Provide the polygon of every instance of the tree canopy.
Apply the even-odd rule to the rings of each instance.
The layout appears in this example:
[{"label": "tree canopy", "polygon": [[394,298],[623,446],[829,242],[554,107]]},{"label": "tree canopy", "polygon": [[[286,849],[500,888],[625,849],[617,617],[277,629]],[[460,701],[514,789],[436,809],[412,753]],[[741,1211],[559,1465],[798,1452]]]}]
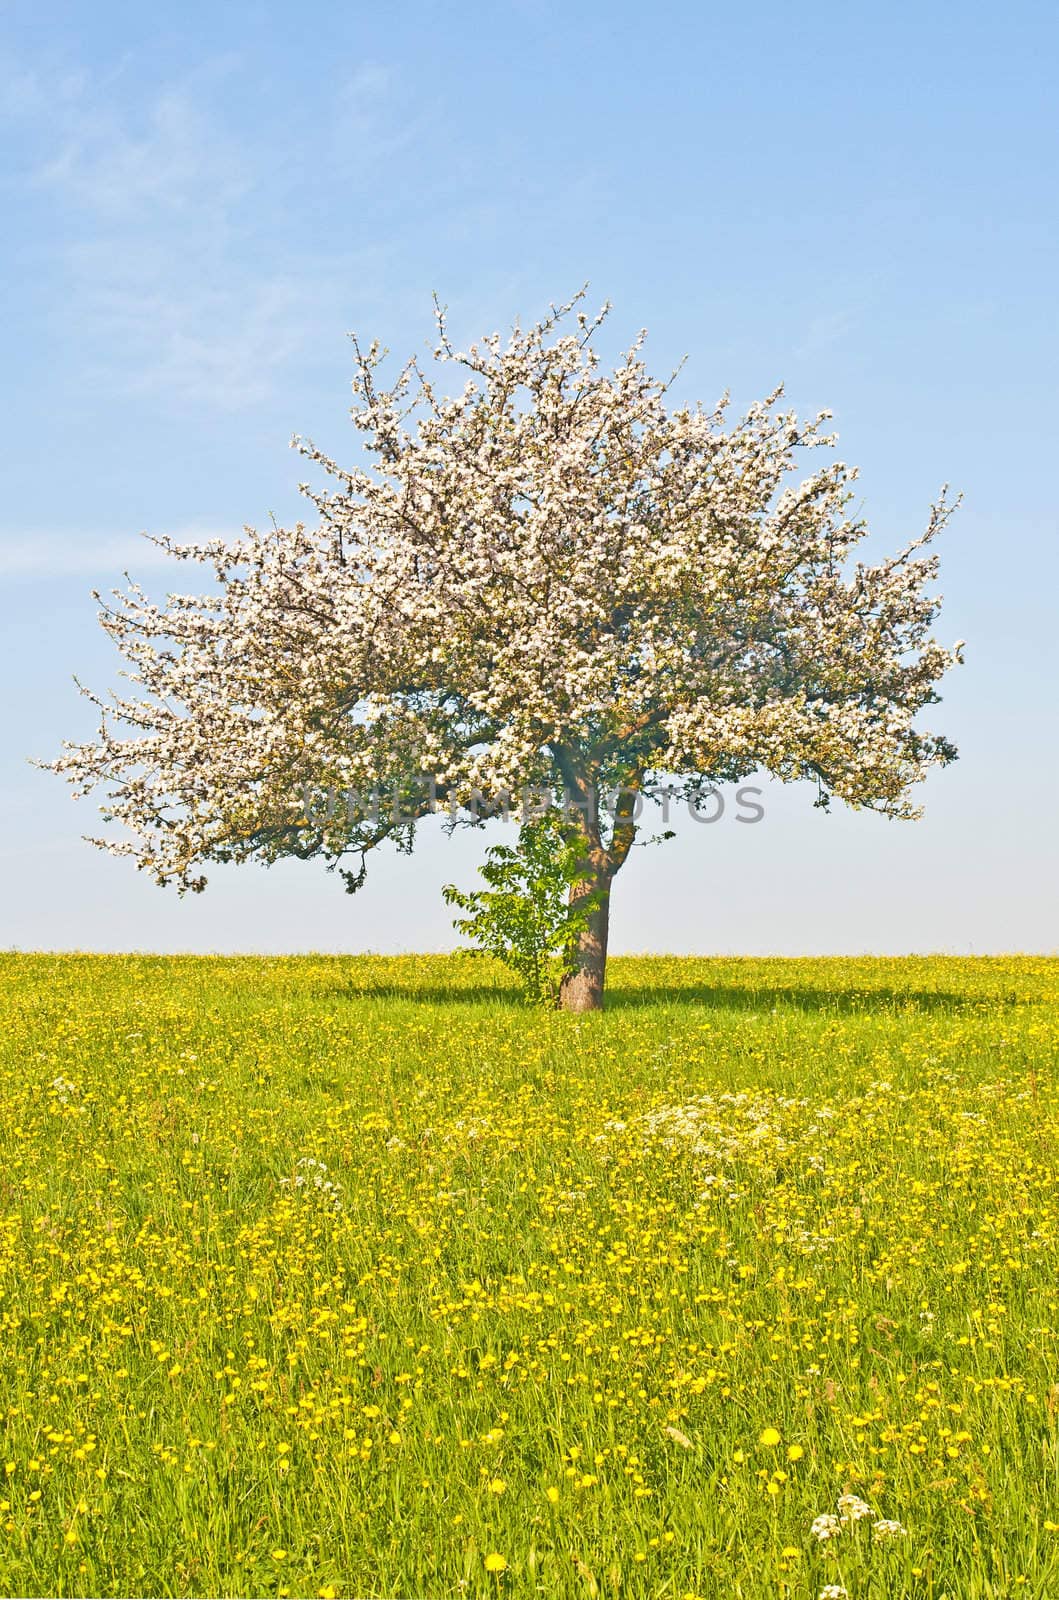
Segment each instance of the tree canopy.
[{"label": "tree canopy", "polygon": [[[104,604],[100,620],[125,660],[131,693],[94,699],[101,714],[97,739],[67,746],[52,766],[83,792],[102,786],[106,814],[122,831],[101,843],[163,882],[199,891],[205,863],[319,856],[358,885],[368,853],[388,837],[409,848],[415,820],[442,806],[453,822],[477,822],[473,800],[537,788],[572,800],[568,821],[583,845],[585,893],[607,890],[637,835],[637,797],[664,779],[691,797],[756,771],[815,782],[819,794],[905,818],[918,814],[910,792],[930,767],[954,759],[953,745],[916,721],[960,652],[935,640],[937,555],[929,548],[953,509],[943,490],[922,531],[893,557],[869,564],[852,556],[868,529],[851,508],[855,471],[831,457],[798,478],[799,453],[833,446],[828,413],[800,422],[776,390],[733,422],[726,397],[714,408],[667,404],[672,383],[648,375],[641,334],[612,370],[603,370],[594,341],[609,308],[589,317],[579,295],[535,325],[454,350],[440,307],[433,364],[412,360],[386,386],[381,348],[355,341],[353,424],[362,437],[362,464],[344,468],[306,441],[294,441],[322,481],[301,486],[316,512],[311,524],[245,530],[237,540],[164,545],[181,564],[210,574],[208,592],[174,593],[158,605],[132,580]],[[369,795],[400,796],[377,809],[308,803],[307,794]],[[440,392],[445,372],[463,381],[453,395]],[[619,792],[609,817],[601,794]]]}]

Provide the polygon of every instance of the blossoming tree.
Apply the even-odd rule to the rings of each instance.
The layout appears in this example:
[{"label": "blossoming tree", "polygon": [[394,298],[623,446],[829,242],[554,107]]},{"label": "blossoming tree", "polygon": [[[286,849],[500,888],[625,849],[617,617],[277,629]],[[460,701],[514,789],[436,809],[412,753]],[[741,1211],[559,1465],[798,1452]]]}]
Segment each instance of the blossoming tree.
[{"label": "blossoming tree", "polygon": [[[132,581],[103,606],[101,622],[126,660],[132,693],[101,700],[97,740],[69,745],[52,765],[82,793],[100,786],[119,837],[92,841],[134,860],[160,883],[201,891],[203,863],[321,857],[356,889],[370,851],[387,839],[411,849],[417,820],[442,807],[453,823],[481,821],[480,799],[536,791],[558,796],[583,865],[570,894],[592,899],[561,999],[573,1011],[602,1004],[611,885],[637,839],[642,802],[660,783],[687,800],[756,770],[817,783],[820,796],[911,818],[910,789],[930,766],[954,759],[952,745],[914,723],[959,652],[934,641],[936,555],[925,551],[951,513],[943,491],[921,535],[894,557],[871,565],[849,559],[866,527],[849,512],[854,471],[833,460],[792,482],[797,451],[831,444],[825,414],[801,424],[774,393],[732,424],[726,407],[667,407],[668,383],[650,377],[641,358],[643,333],[610,373],[602,369],[592,341],[608,310],[589,318],[578,296],[533,327],[454,351],[439,307],[435,362],[465,376],[453,398],[414,360],[385,388],[380,347],[357,345],[352,418],[364,441],[361,464],[346,469],[297,439],[324,486],[301,486],[318,513],[312,525],[246,531],[236,540],[165,546],[179,562],[210,571],[210,593],[172,594],[158,606]],[[333,799],[384,793],[385,807]]]}]

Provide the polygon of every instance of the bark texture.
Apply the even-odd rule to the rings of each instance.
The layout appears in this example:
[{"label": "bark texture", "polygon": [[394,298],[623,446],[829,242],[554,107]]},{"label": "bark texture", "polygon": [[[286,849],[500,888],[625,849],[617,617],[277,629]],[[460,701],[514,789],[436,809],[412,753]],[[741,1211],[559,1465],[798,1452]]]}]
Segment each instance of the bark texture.
[{"label": "bark texture", "polygon": [[[576,967],[564,980],[560,989],[559,1002],[561,1009],[575,1013],[602,1010],[606,967],[610,901],[610,883],[590,885],[589,892],[602,890],[599,902],[590,913],[587,924],[580,935],[576,952]],[[584,886],[578,885],[574,892],[582,895],[586,892]]]}]

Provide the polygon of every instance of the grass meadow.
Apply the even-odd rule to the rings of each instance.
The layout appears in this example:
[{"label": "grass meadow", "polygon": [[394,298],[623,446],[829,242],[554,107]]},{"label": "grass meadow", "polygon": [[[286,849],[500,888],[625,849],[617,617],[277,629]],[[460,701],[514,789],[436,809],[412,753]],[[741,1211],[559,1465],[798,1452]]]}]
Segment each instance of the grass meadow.
[{"label": "grass meadow", "polygon": [[701,1597],[965,1600],[1059,1596],[1059,961],[1043,959],[613,960],[607,1012],[582,1018],[527,1010],[500,969],[465,957],[233,959],[7,955],[1,958],[0,1169],[0,1591],[24,1595]]}]

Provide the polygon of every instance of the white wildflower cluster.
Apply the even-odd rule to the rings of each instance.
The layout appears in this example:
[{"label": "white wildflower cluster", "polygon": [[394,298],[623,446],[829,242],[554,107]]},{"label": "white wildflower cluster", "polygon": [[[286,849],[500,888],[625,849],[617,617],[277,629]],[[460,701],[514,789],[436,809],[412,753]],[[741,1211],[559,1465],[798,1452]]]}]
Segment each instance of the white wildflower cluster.
[{"label": "white wildflower cluster", "polygon": [[810,1527],[810,1535],[823,1546],[831,1548],[839,1537],[862,1521],[871,1524],[873,1540],[881,1543],[906,1536],[906,1530],[899,1521],[877,1518],[869,1505],[856,1495],[846,1493],[837,1498],[836,1513],[824,1513],[815,1518]]},{"label": "white wildflower cluster", "polygon": [[[808,1099],[740,1091],[713,1095],[706,1092],[680,1104],[663,1104],[640,1116],[632,1126],[646,1145],[686,1153],[700,1170],[697,1208],[719,1203],[732,1207],[745,1198],[746,1190],[740,1181],[748,1167],[778,1169],[795,1161],[825,1176],[820,1148],[828,1138],[834,1113],[830,1106],[814,1106]],[[786,1219],[784,1242],[793,1253],[807,1258],[827,1252],[835,1243],[833,1235],[812,1230],[795,1214]]]},{"label": "white wildflower cluster", "polygon": [[312,1157],[303,1157],[296,1162],[296,1174],[293,1179],[285,1177],[279,1179],[280,1186],[305,1193],[317,1195],[328,1203],[335,1212],[342,1210],[341,1186],[327,1176],[328,1170],[325,1163]]},{"label": "white wildflower cluster", "polygon": [[[959,651],[934,640],[936,555],[927,550],[951,514],[943,492],[922,533],[889,560],[854,560],[867,529],[853,507],[855,471],[833,458],[797,478],[803,450],[832,445],[827,412],[807,421],[780,407],[779,389],[732,421],[725,400],[713,408],[667,405],[669,384],[647,373],[641,334],[609,373],[591,342],[607,312],[586,316],[578,296],[537,323],[454,350],[440,312],[435,360],[457,376],[454,398],[414,359],[385,387],[379,346],[356,349],[353,420],[366,448],[362,464],[345,469],[302,440],[297,447],[324,479],[302,487],[317,514],[316,526],[247,528],[239,538],[161,545],[202,581],[158,604],[133,582],[102,602],[101,623],[124,659],[127,691],[93,699],[101,717],[95,741],[67,745],[52,765],[81,795],[98,789],[117,836],[97,842],[164,883],[201,890],[204,863],[320,856],[331,865],[353,858],[346,886],[359,885],[366,853],[387,838],[410,842],[410,821],[441,808],[463,823],[472,797],[524,793],[529,785],[577,796],[593,881],[608,884],[627,857],[639,826],[633,802],[605,824],[597,796],[618,789],[635,797],[662,775],[675,775],[674,798],[699,799],[712,787],[764,769],[783,781],[808,778],[829,796],[896,816],[917,815],[908,792],[932,767],[953,759],[952,745],[915,725]],[[308,803],[306,791],[388,797],[381,811]]]},{"label": "white wildflower cluster", "polygon": [[662,1105],[638,1118],[639,1126],[647,1139],[671,1149],[683,1148],[697,1155],[727,1161],[765,1149],[778,1158],[789,1150],[788,1118],[790,1113],[805,1112],[808,1101],[768,1095],[754,1096],[745,1091],[716,1094],[702,1094],[680,1105]]},{"label": "white wildflower cluster", "polygon": [[854,1524],[866,1518],[870,1519],[874,1516],[870,1507],[860,1498],[851,1494],[844,1494],[837,1500],[837,1507],[841,1521],[845,1524]]},{"label": "white wildflower cluster", "polygon": [[62,1106],[66,1106],[77,1100],[80,1095],[80,1088],[65,1076],[57,1075],[49,1085],[49,1091],[53,1098]]},{"label": "white wildflower cluster", "polygon": [[847,1590],[842,1584],[827,1584],[819,1591],[819,1600],[849,1600],[849,1595]]},{"label": "white wildflower cluster", "polygon": [[449,1144],[458,1144],[465,1140],[477,1140],[491,1134],[493,1130],[492,1124],[487,1118],[479,1117],[454,1119],[443,1141]]},{"label": "white wildflower cluster", "polygon": [[875,1541],[880,1543],[901,1538],[906,1535],[907,1531],[899,1521],[888,1519],[878,1519],[872,1524],[872,1536]]},{"label": "white wildflower cluster", "polygon": [[819,1234],[801,1227],[791,1230],[790,1237],[801,1254],[808,1256],[825,1253],[833,1247],[835,1242],[834,1236],[830,1234]]}]

